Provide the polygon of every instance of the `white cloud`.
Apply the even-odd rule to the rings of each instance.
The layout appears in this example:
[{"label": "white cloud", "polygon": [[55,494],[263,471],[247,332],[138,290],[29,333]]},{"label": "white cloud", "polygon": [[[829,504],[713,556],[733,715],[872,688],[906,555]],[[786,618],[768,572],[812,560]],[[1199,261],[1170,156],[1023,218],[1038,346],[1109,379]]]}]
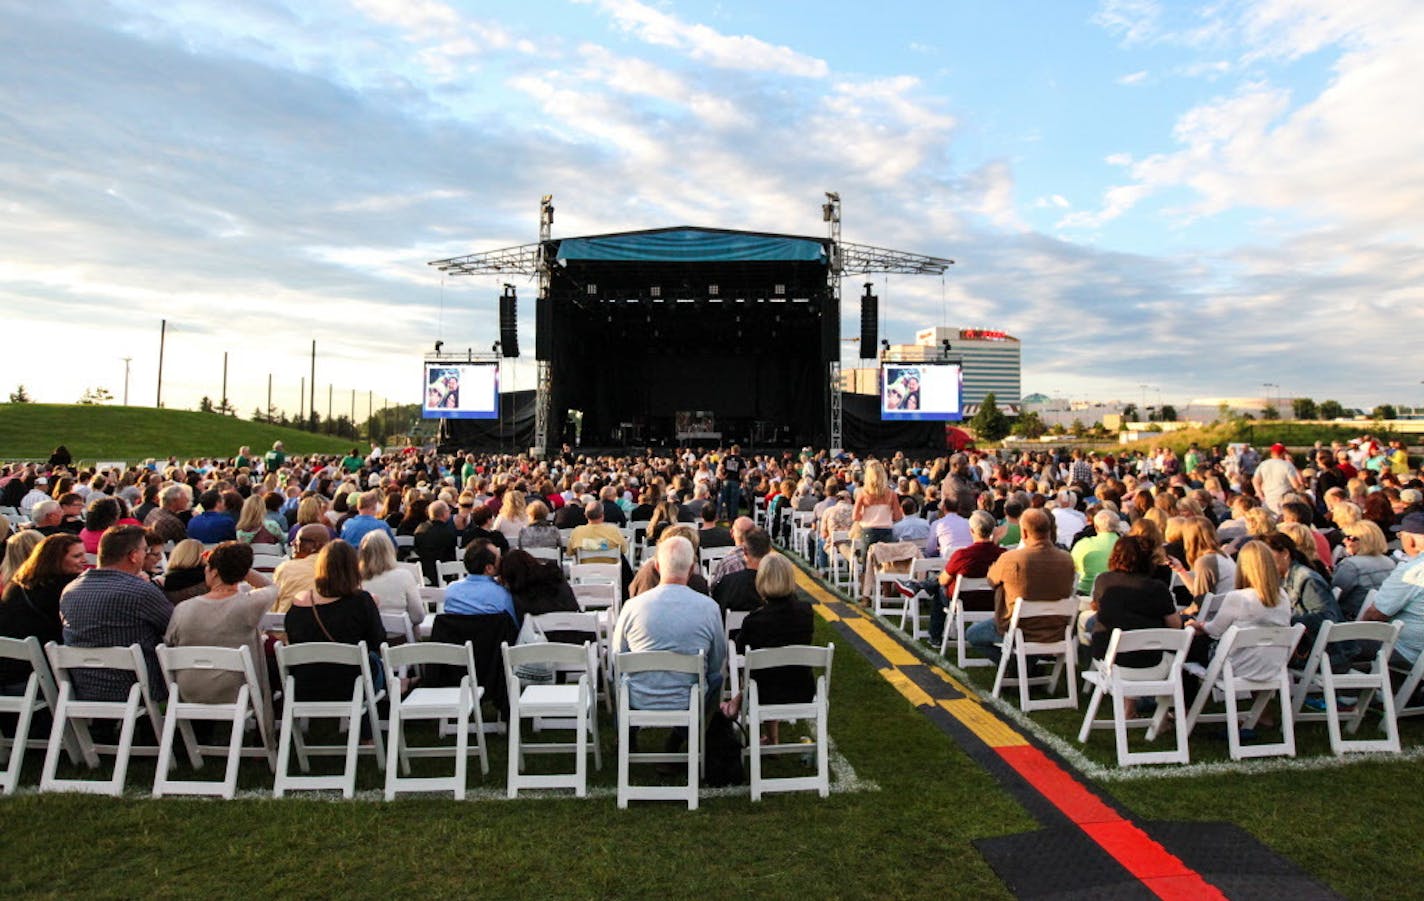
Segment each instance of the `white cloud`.
[{"label": "white cloud", "polygon": [[1035,208],[1042,209],[1052,208],[1063,209],[1069,208],[1071,204],[1066,198],[1059,194],[1053,194],[1036,198],[1033,204]]},{"label": "white cloud", "polygon": [[1092,18],[1092,22],[1118,37],[1125,46],[1147,43],[1158,36],[1162,15],[1162,7],[1154,0],[1103,0]]},{"label": "white cloud", "polygon": [[823,60],[805,55],[783,45],[774,45],[749,35],[726,35],[706,25],[687,22],[635,0],[597,0],[599,6],[613,17],[621,28],[649,44],[683,51],[692,58],[720,68],[750,71],[762,71],[809,78],[823,78],[829,74],[829,65]]},{"label": "white cloud", "polygon": [[1123,75],[1116,79],[1117,84],[1125,86],[1132,86],[1142,84],[1146,82],[1149,74],[1147,70],[1140,70]]}]

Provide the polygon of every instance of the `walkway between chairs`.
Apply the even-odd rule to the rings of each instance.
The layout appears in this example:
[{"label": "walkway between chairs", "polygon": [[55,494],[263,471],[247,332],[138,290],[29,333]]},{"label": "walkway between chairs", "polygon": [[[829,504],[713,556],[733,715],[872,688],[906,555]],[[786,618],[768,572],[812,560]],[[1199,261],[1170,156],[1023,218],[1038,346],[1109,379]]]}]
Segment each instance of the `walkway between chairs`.
[{"label": "walkway between chairs", "polygon": [[1044,827],[1038,832],[980,840],[974,844],[1007,886],[1020,898],[1081,898],[1244,899],[1291,897],[1296,900],[1339,897],[1233,824],[1140,822],[1109,796],[1082,780],[1060,757],[983,705],[976,691],[916,654],[906,639],[857,606],[838,597],[800,569],[797,583],[809,596],[816,610],[904,696],[991,774]]}]

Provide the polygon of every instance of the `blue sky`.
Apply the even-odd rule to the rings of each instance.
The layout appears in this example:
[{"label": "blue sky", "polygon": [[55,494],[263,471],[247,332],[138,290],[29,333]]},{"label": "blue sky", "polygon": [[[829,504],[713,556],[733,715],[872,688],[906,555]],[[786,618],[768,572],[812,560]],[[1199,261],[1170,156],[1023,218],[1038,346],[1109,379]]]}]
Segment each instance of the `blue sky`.
[{"label": "blue sky", "polygon": [[[956,258],[946,279],[881,279],[885,336],[903,342],[928,324],[1004,328],[1024,340],[1025,391],[1127,402],[1150,383],[1169,401],[1279,390],[1354,404],[1415,403],[1424,392],[1409,343],[1424,310],[1424,111],[1414,59],[1424,42],[1424,5],[1410,0],[1223,0],[984,3],[852,2],[443,2],[439,0],[184,0],[166,3],[0,0],[0,304],[12,329],[0,382],[48,401],[72,401],[88,386],[122,393],[123,357],[132,356],[132,402],[153,401],[159,319],[170,321],[164,400],[179,407],[220,391],[222,352],[230,353],[229,395],[244,413],[263,403],[270,372],[278,405],[293,410],[311,340],[319,342],[318,390],[404,402],[417,400],[416,361],[438,336],[449,346],[489,346],[500,279],[441,279],[426,260],[533,241],[539,195],[556,195],[556,236],[684,224],[819,234],[822,191],[842,193],[846,239]],[[525,343],[532,347],[532,303],[523,304]]]}]

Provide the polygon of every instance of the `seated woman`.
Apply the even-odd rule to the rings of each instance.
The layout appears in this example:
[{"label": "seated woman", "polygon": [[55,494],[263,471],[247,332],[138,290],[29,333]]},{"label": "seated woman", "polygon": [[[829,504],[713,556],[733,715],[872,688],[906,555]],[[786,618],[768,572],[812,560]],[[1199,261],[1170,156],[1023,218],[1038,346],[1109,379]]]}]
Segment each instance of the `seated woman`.
[{"label": "seated woman", "polygon": [[[33,549],[15,570],[0,596],[0,636],[22,639],[34,636],[43,644],[52,641],[62,644],[62,625],[59,610],[59,598],[65,587],[87,567],[86,558],[81,540],[76,535],[57,533],[37,542]],[[0,694],[22,694],[30,667],[17,661],[0,659]],[[30,543],[15,540],[22,535],[38,535],[31,529],[11,537],[6,548]]]},{"label": "seated woman", "polygon": [[560,532],[549,519],[549,506],[543,501],[535,500],[526,506],[527,525],[518,533],[516,544],[518,548],[526,548],[537,547],[557,550],[560,546]]},{"label": "seated woman", "polygon": [[[756,586],[765,606],[748,614],[736,640],[737,652],[743,654],[748,650],[812,644],[815,617],[811,605],[797,596],[794,565],[782,554],[772,553],[762,560],[757,572]],[[809,701],[815,694],[815,678],[808,667],[793,666],[764,669],[755,674],[759,700],[765,704],[783,704]],[[739,693],[723,705],[723,712],[735,720],[744,698]],[[766,742],[776,744],[779,740],[779,722],[767,722]]]},{"label": "seated woman", "polygon": [[324,516],[325,510],[325,499],[317,495],[309,495],[301,499],[298,504],[296,518],[288,533],[287,540],[289,544],[294,543],[298,532],[304,525],[313,524],[319,524],[328,530],[328,540],[334,539],[336,534]]},{"label": "seated woman", "polygon": [[409,568],[398,564],[396,550],[389,537],[383,531],[370,531],[361,539],[358,556],[363,589],[374,598],[379,609],[384,612],[406,612],[413,625],[422,622],[426,611],[416,576]]},{"label": "seated woman", "polygon": [[[1343,618],[1337,601],[1326,579],[1311,565],[1301,546],[1315,546],[1308,527],[1289,522],[1262,540],[1272,551],[1281,580],[1282,595],[1290,602],[1291,622],[1305,623],[1306,633],[1296,651],[1296,657],[1303,662],[1315,641],[1323,621],[1340,622]],[[1332,666],[1336,672],[1345,672],[1354,653],[1354,642],[1333,644],[1331,654]]]},{"label": "seated woman", "polygon": [[203,557],[203,544],[195,539],[185,539],[176,544],[169,558],[167,569],[162,579],[161,587],[171,603],[177,604],[189,598],[203,594],[207,591],[206,580],[206,567]]},{"label": "seated woman", "polygon": [[106,495],[102,495],[90,502],[86,510],[84,527],[79,533],[87,553],[97,554],[100,537],[105,530],[117,524],[122,514],[122,507],[117,499]]},{"label": "seated woman", "polygon": [[[1198,604],[1208,595],[1220,593],[1234,582],[1236,565],[1221,549],[1217,541],[1216,531],[1205,517],[1192,517],[1183,526],[1183,542],[1186,564],[1174,558],[1169,559],[1169,564],[1180,577],[1191,596]],[[1188,612],[1195,612],[1195,603]]]},{"label": "seated woman", "polygon": [[12,534],[5,540],[3,560],[0,560],[0,591],[6,590],[10,581],[31,556],[44,537],[36,529],[25,529]]},{"label": "seated woman", "polygon": [[[1094,660],[1102,660],[1106,655],[1113,631],[1158,628],[1181,628],[1182,621],[1168,587],[1153,577],[1153,547],[1146,537],[1128,534],[1115,543],[1109,558],[1108,569],[1094,582],[1092,608],[1097,612],[1091,634],[1091,649]],[[1131,668],[1149,668],[1161,661],[1161,651],[1138,651],[1120,655],[1115,659],[1118,665]]]},{"label": "seated woman", "polygon": [[277,528],[267,517],[267,503],[261,495],[250,495],[243,503],[236,525],[236,537],[238,541],[250,544],[266,544],[281,547],[284,543],[284,537]]},{"label": "seated woman", "polygon": [[651,515],[647,529],[647,539],[649,543],[655,545],[661,541],[663,533],[666,529],[677,524],[679,520],[679,512],[677,504],[669,500],[665,500],[658,504]]},{"label": "seated woman", "polygon": [[[327,642],[354,644],[364,640],[368,654],[377,654],[385,634],[376,603],[369,593],[362,589],[357,551],[344,541],[336,540],[327,544],[317,555],[314,570],[314,589],[298,595],[286,615],[285,626],[288,643]],[[346,700],[350,698],[355,674],[351,667],[337,664],[310,664],[293,670],[296,694],[300,700]],[[373,670],[376,691],[384,685],[383,677]]]},{"label": "seated woman", "polygon": [[1385,536],[1377,524],[1368,520],[1354,522],[1345,528],[1343,541],[1346,555],[1336,566],[1333,576],[1333,588],[1340,590],[1339,605],[1343,616],[1350,620],[1357,618],[1369,591],[1379,588],[1394,569],[1395,561],[1388,556]]},{"label": "seated woman", "polygon": [[[266,577],[252,568],[254,554],[249,544],[229,540],[210,551],[204,569],[206,593],[188,599],[176,607],[165,634],[165,644],[172,646],[248,647],[262,696],[258,701],[258,709],[270,717],[270,694],[263,642],[257,628],[263,615],[277,598],[278,590]],[[184,700],[199,703],[231,703],[246,680],[242,674],[222,671],[185,670],[178,674],[179,690]]]},{"label": "seated woman", "polygon": [[[660,576],[654,564],[655,560],[650,556],[641,566],[628,588],[627,596],[631,598],[660,584]],[[697,529],[690,525],[682,524],[672,524],[661,530],[659,542],[673,536],[684,537],[691,543],[695,560],[699,553],[700,545]],[[710,596],[710,587],[700,565],[694,567],[687,584],[690,589]]]},{"label": "seated woman", "polygon": [[[1206,639],[1215,640],[1221,638],[1232,625],[1286,627],[1291,623],[1291,607],[1281,591],[1279,570],[1271,549],[1263,541],[1251,540],[1243,546],[1238,556],[1234,590],[1227,592],[1216,614],[1207,623],[1190,619],[1189,624],[1202,639],[1194,642],[1190,657],[1206,664],[1212,653]],[[1275,678],[1283,661],[1277,649],[1240,648],[1232,652],[1231,660],[1236,676],[1243,679],[1262,680]],[[1211,690],[1206,685],[1200,690]]]},{"label": "seated woman", "polygon": [[[542,560],[523,550],[515,549],[501,556],[499,577],[512,596],[516,612],[521,622],[526,615],[537,615],[554,612],[576,612],[581,609],[573,590],[563,575],[562,567],[557,562]],[[560,641],[559,637],[549,636],[551,641]]]}]

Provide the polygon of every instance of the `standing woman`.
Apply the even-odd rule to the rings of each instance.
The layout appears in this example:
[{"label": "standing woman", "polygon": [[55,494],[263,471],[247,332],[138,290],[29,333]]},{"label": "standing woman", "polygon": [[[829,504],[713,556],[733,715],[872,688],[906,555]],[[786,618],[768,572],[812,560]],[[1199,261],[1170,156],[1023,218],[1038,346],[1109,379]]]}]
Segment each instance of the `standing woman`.
[{"label": "standing woman", "polygon": [[[385,635],[376,601],[362,588],[357,551],[347,543],[338,539],[329,543],[318,553],[314,567],[314,589],[297,595],[284,620],[289,643],[328,642],[356,644],[364,640],[368,654],[377,653]],[[296,668],[294,672],[296,692],[300,700],[345,700],[350,699],[354,674],[350,667],[336,664],[312,664]],[[379,691],[385,681],[377,675],[375,688]]]},{"label": "standing woman", "polygon": [[851,522],[860,524],[861,530],[862,550],[866,550],[875,543],[890,541],[892,537],[892,526],[904,516],[896,493],[890,488],[884,466],[877,460],[872,460],[866,467],[862,488],[856,495]]}]

